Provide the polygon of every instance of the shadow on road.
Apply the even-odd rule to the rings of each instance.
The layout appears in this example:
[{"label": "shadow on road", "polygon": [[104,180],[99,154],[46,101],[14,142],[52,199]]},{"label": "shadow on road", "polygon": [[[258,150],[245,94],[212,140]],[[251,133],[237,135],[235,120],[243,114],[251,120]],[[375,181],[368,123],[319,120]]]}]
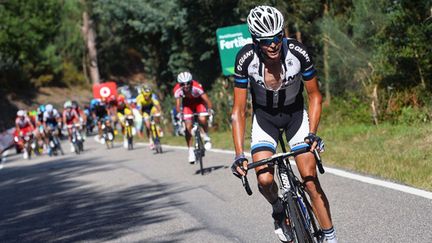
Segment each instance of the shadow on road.
[{"label": "shadow on road", "polygon": [[183,203],[167,199],[167,195],[175,192],[167,192],[172,185],[165,184],[141,185],[116,190],[104,191],[90,185],[84,181],[75,179],[75,177],[111,169],[96,159],[82,161],[70,158],[27,166],[13,167],[0,171],[0,242],[41,242],[62,241],[70,242],[95,240],[104,241],[116,239],[124,235],[138,231],[139,227],[162,222],[172,219],[167,208],[181,206]]},{"label": "shadow on road", "polygon": [[[218,166],[213,166],[205,168],[203,168],[204,172],[204,174],[209,174],[214,171],[221,169],[225,169],[229,167],[228,166],[220,165]],[[201,170],[196,170],[195,174],[201,174]]]}]

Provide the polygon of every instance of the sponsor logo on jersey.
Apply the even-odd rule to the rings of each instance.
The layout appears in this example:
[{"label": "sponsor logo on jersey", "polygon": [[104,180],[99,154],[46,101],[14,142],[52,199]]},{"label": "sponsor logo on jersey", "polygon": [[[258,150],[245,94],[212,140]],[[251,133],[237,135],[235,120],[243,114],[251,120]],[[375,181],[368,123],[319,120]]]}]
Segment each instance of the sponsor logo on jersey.
[{"label": "sponsor logo on jersey", "polygon": [[289,66],[293,66],[293,60],[292,59],[288,59],[287,62],[288,67]]},{"label": "sponsor logo on jersey", "polygon": [[297,46],[292,43],[290,44],[289,45],[289,49],[293,49],[298,52],[304,56],[307,62],[310,62],[310,59],[308,53],[299,46]]},{"label": "sponsor logo on jersey", "polygon": [[253,50],[250,50],[248,51],[240,58],[238,63],[237,68],[238,71],[242,71],[242,66],[246,59],[253,54]]}]

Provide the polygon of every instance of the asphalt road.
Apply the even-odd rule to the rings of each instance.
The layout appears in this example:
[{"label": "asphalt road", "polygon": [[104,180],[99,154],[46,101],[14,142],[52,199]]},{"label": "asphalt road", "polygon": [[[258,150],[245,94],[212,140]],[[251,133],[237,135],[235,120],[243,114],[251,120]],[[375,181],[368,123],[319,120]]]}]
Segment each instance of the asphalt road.
[{"label": "asphalt road", "polygon": [[[233,155],[213,152],[208,152],[205,158],[206,176],[198,174],[199,165],[190,165],[186,162],[187,150],[165,147],[165,153],[156,155],[143,144],[132,151],[127,151],[119,145],[110,150],[88,138],[85,153],[78,155],[68,153],[64,156],[53,157],[43,156],[28,161],[17,155],[10,156],[0,171],[0,242],[180,242],[279,242],[274,234],[270,207],[258,192],[253,172],[249,177],[254,193],[251,197],[246,195],[239,180],[232,176],[228,167]],[[324,173],[320,179],[330,201],[333,219],[340,242],[432,242],[432,200],[417,196]]]}]

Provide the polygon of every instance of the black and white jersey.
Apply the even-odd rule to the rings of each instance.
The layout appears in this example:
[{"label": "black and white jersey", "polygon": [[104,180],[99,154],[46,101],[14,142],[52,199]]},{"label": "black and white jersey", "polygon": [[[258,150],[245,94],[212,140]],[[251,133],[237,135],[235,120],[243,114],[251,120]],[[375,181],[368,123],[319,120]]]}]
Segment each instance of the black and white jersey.
[{"label": "black and white jersey", "polygon": [[280,87],[276,90],[272,90],[266,87],[264,80],[264,71],[265,66],[263,62],[259,48],[253,44],[248,44],[243,47],[237,55],[235,63],[235,87],[244,88],[250,87],[252,97],[252,101],[254,106],[264,107],[268,109],[279,108],[290,105],[296,102],[303,102],[302,96],[303,88],[302,80],[306,81],[310,80],[316,76],[316,71],[310,56],[304,45],[294,39],[284,38],[281,49],[282,55],[281,59],[282,71],[281,75],[282,83]]}]

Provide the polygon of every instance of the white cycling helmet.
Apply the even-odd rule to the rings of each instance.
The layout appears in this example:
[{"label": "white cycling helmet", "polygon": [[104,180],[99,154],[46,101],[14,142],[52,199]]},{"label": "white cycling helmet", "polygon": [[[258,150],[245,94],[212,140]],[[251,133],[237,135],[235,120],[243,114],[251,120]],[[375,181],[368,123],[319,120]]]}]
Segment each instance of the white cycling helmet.
[{"label": "white cycling helmet", "polygon": [[25,116],[25,111],[23,110],[18,110],[17,115],[18,117],[22,117]]},{"label": "white cycling helmet", "polygon": [[177,78],[177,82],[180,83],[187,83],[191,81],[192,81],[192,74],[190,72],[184,71],[186,72],[182,72],[178,74]]},{"label": "white cycling helmet", "polygon": [[249,30],[252,36],[256,38],[261,38],[272,37],[282,32],[283,28],[284,20],[283,16],[280,11],[273,7],[267,6],[257,6],[251,10],[247,18],[248,26],[249,26]]},{"label": "white cycling helmet", "polygon": [[68,108],[72,108],[72,102],[69,100],[67,100],[64,104],[64,108],[67,109]]},{"label": "white cycling helmet", "polygon": [[50,112],[54,111],[53,110],[53,106],[51,104],[47,104],[45,107],[45,111]]}]

